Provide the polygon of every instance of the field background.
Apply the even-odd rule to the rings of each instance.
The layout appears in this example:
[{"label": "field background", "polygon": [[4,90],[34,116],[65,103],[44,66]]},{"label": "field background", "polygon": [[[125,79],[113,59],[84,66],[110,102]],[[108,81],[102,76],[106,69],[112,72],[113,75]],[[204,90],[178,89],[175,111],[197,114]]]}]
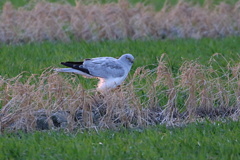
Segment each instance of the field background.
[{"label": "field background", "polygon": [[[68,3],[72,5],[75,5],[76,0],[11,0],[10,2],[16,7],[21,7],[27,4],[28,3],[45,2],[51,2],[56,3],[54,2],[61,3]],[[152,5],[157,10],[161,9],[164,5],[166,3],[170,3],[168,4],[174,5],[178,3],[178,0],[165,0],[161,1],[151,0],[129,0],[128,2],[132,3],[130,4],[135,4],[140,2],[145,4],[148,5]],[[118,2],[118,0],[97,0],[99,1],[93,0],[77,0],[85,4],[97,3],[101,3],[104,4],[114,2]],[[222,0],[212,0],[211,3],[216,4],[220,4],[218,3],[224,2],[228,4],[233,4],[237,2],[239,0],[230,0],[226,1]],[[192,1],[190,0],[186,0],[186,2],[190,2],[194,4],[198,4],[203,5],[205,1],[206,0],[196,0]],[[7,2],[10,0],[2,0],[0,3],[1,7],[2,6]]]},{"label": "field background", "polygon": [[63,43],[59,42],[51,43],[52,42],[37,43],[33,43],[22,45],[1,45],[1,55],[3,55],[0,61],[1,65],[0,72],[2,76],[11,77],[17,76],[20,72],[26,72],[32,74],[40,74],[45,69],[49,67],[61,67],[60,62],[65,61],[80,61],[86,58],[105,56],[119,57],[123,54],[130,53],[134,55],[136,59],[133,68],[133,70],[141,66],[147,66],[150,68],[155,68],[161,55],[165,53],[169,57],[165,59],[173,69],[176,72],[184,62],[194,60],[203,65],[208,65],[212,56],[216,53],[222,54],[215,59],[220,64],[212,64],[215,65],[225,67],[229,62],[236,63],[238,62],[240,46],[238,45],[240,38],[238,37],[227,37],[229,38],[215,39],[205,38],[200,40],[186,39],[167,40],[159,41],[143,41],[137,40],[135,41],[127,40],[116,42],[118,41],[90,42],[92,43],[80,42]]},{"label": "field background", "polygon": [[160,159],[183,160],[187,159],[202,160],[210,159],[223,160],[229,159],[234,160],[239,159],[240,136],[239,135],[239,122],[230,122],[232,121],[223,123],[221,122],[212,123],[208,122],[202,123],[191,124],[186,127],[178,128],[167,128],[164,126],[158,126],[146,129],[130,130],[113,131],[111,130],[96,132],[92,131],[73,134],[58,132],[36,132],[27,134],[23,133],[16,135],[7,134],[4,136],[0,136],[0,158],[3,159],[80,159],[104,159],[108,160],[117,159]]},{"label": "field background", "polygon": [[[37,131],[33,128],[35,120],[31,112],[42,108],[52,110],[76,109],[77,104],[70,104],[74,98],[80,98],[74,94],[82,93],[82,88],[90,98],[93,94],[97,80],[91,80],[69,74],[61,74],[57,76],[49,69],[59,67],[61,61],[77,61],[87,58],[102,56],[109,56],[118,57],[125,53],[132,53],[136,59],[128,78],[124,84],[123,90],[130,94],[120,98],[129,98],[132,102],[132,93],[128,87],[135,86],[137,95],[142,102],[143,109],[150,104],[147,100],[150,89],[146,85],[146,81],[153,83],[157,75],[150,75],[150,79],[143,79],[140,84],[136,85],[131,84],[136,70],[144,66],[148,70],[155,73],[156,69],[159,65],[158,59],[165,53],[164,62],[169,70],[173,73],[173,77],[176,81],[176,90],[179,94],[180,100],[177,100],[177,108],[183,113],[186,109],[187,99],[191,86],[180,85],[180,80],[184,72],[179,70],[190,61],[190,65],[196,63],[203,66],[200,71],[206,72],[208,83],[212,85],[214,89],[208,92],[215,96],[214,108],[219,108],[221,103],[225,108],[238,107],[236,98],[238,89],[239,74],[234,77],[231,68],[237,66],[239,71],[240,38],[236,35],[219,38],[183,39],[145,40],[121,40],[89,41],[91,42],[73,40],[68,42],[56,41],[47,41],[23,43],[0,43],[0,107],[1,111],[0,159],[121,159],[240,159],[239,111],[234,116],[211,119],[211,115],[203,118],[196,117],[183,122],[177,123],[170,117],[169,121],[174,122],[150,127],[146,124],[130,127],[123,124],[119,127],[104,127],[74,130],[70,128],[61,129],[51,126],[53,131]],[[36,94],[46,87],[37,84],[46,76],[52,77],[55,85],[63,85],[63,91],[60,96],[50,91]],[[172,108],[165,104],[168,99],[160,96],[168,94],[168,86],[161,86],[161,91],[152,97],[159,97],[161,107]],[[11,2],[16,9],[20,7],[29,8],[39,1],[11,0]],[[151,4],[157,11],[163,7],[165,1],[149,0],[144,4]],[[69,3],[74,6],[76,1],[60,1],[52,0],[46,2],[57,2],[63,4]],[[59,107],[58,98],[71,98]],[[204,1],[199,0],[192,3],[204,5]],[[144,1],[130,0],[131,5]],[[178,0],[167,1],[172,5],[176,5]],[[235,4],[238,0],[229,0],[227,4]],[[23,117],[29,117],[30,122],[21,121]],[[11,107],[7,111],[7,115],[2,116],[6,109],[6,105]],[[202,103],[198,92],[197,97],[197,104]],[[212,4],[217,5],[222,1],[214,0]],[[2,0],[0,4],[0,8],[8,1]],[[115,99],[110,106],[116,103],[120,99]],[[214,69],[213,75],[209,73],[209,69]],[[46,96],[52,96],[51,100],[46,100]],[[81,99],[73,103],[82,104]],[[116,1],[103,1],[101,3],[117,2]],[[81,1],[86,5],[90,1]],[[48,87],[50,81],[44,81]],[[141,89],[141,83],[147,90]],[[22,130],[22,132],[13,133],[17,130]],[[223,101],[218,99],[224,96]],[[36,77],[29,80],[32,75]],[[91,1],[92,5],[97,1]],[[19,73],[21,78],[18,82]],[[130,108],[135,112],[135,108]],[[25,91],[27,95],[23,96]]]},{"label": "field background", "polygon": [[18,7],[9,2],[4,4],[2,8],[2,12],[0,18],[0,42],[8,44],[19,44],[29,42],[58,41],[69,42],[73,40],[80,41],[94,41],[117,40],[123,40],[127,39],[136,40],[157,40],[166,39],[187,38],[200,39],[205,37],[214,38],[221,38],[229,36],[240,36],[239,9],[239,1],[230,1],[227,3],[216,1],[204,1],[200,5],[196,2],[192,3],[188,1],[163,1],[158,6],[154,5],[145,5],[152,2],[145,3],[132,3],[126,0],[121,0],[114,3],[98,3],[94,2],[76,1],[73,5],[66,2],[56,3],[52,3],[45,1],[30,1],[29,4],[22,7]]}]

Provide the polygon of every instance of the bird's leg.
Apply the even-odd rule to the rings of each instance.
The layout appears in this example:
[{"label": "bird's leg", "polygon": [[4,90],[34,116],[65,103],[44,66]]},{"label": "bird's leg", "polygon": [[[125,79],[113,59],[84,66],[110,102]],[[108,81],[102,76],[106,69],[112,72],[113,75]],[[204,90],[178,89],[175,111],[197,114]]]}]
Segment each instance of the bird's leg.
[{"label": "bird's leg", "polygon": [[117,91],[121,91],[121,86],[119,84],[117,87],[111,90],[111,91],[115,91],[113,92]]},{"label": "bird's leg", "polygon": [[96,91],[95,93],[95,97],[98,97],[100,99],[104,99],[104,93],[100,92],[101,91]]}]

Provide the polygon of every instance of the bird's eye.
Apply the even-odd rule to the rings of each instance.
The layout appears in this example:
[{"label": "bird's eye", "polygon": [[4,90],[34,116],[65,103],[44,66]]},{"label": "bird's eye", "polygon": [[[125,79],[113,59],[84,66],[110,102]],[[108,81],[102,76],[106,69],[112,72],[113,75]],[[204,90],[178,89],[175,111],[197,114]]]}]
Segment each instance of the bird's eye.
[{"label": "bird's eye", "polygon": [[129,57],[125,57],[130,61],[128,62],[134,63],[134,61]]}]

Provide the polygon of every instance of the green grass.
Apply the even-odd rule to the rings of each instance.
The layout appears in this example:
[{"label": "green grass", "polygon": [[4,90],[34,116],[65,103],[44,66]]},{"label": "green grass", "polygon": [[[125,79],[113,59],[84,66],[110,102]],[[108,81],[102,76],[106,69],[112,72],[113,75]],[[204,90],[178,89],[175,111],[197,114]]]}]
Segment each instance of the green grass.
[{"label": "green grass", "polygon": [[214,53],[221,53],[223,56],[215,57],[219,64],[213,64],[217,67],[222,66],[222,67],[226,66],[228,62],[224,61],[224,57],[228,61],[239,62],[240,47],[239,43],[240,39],[239,37],[229,37],[222,39],[211,39],[205,38],[200,40],[186,39],[167,40],[157,41],[110,41],[86,43],[87,42],[55,43],[48,42],[40,43],[35,43],[19,45],[2,45],[0,52],[1,57],[0,62],[0,75],[7,77],[13,77],[25,71],[31,74],[40,74],[45,69],[49,67],[62,67],[59,62],[66,61],[79,61],[85,58],[88,58],[102,56],[109,56],[118,57],[125,53],[130,53],[134,55],[136,59],[133,68],[134,71],[137,67],[149,65],[147,66],[153,69],[157,63],[157,59],[164,53],[166,53],[168,57],[166,60],[175,72],[181,66],[184,61],[189,60],[195,60],[204,65],[208,64],[210,59]]},{"label": "green grass", "polygon": [[[19,45],[2,45],[0,52],[1,57],[0,62],[0,75],[6,78],[12,78],[24,72],[22,80],[27,79],[32,74],[36,74],[40,75],[44,70],[50,67],[56,68],[57,67],[63,67],[59,62],[66,61],[80,61],[85,58],[89,58],[103,56],[109,56],[118,57],[125,53],[129,53],[133,54],[135,58],[135,62],[129,75],[133,74],[137,67],[146,66],[151,69],[155,68],[158,63],[158,60],[164,52],[167,54],[166,60],[168,64],[172,69],[175,74],[177,74],[179,67],[186,61],[195,60],[201,64],[209,66],[209,61],[214,53],[220,53],[223,55],[215,58],[218,61],[211,64],[216,69],[226,67],[229,62],[239,63],[240,45],[239,46],[240,37],[230,37],[222,39],[210,39],[206,38],[199,40],[188,39],[180,40],[182,39],[155,41],[115,41],[93,42],[89,43],[83,42],[76,42],[66,43],[58,42],[54,43],[50,42],[25,44]],[[82,84],[87,89],[94,88],[98,80],[90,80],[78,76],[78,82]],[[63,76],[67,77],[71,74],[59,73]]]},{"label": "green grass", "polygon": [[28,134],[21,133],[19,134],[7,134],[0,136],[0,159],[72,159],[104,159],[108,160],[117,159],[175,159],[179,160],[194,159],[229,160],[236,160],[240,158],[240,122],[233,122],[231,121],[226,123],[218,122],[212,123],[208,122],[191,124],[186,127],[174,128],[169,128],[162,126],[140,130],[101,131],[97,133],[93,131],[74,134],[70,134],[61,132],[55,132],[51,131],[47,132],[36,132]]}]

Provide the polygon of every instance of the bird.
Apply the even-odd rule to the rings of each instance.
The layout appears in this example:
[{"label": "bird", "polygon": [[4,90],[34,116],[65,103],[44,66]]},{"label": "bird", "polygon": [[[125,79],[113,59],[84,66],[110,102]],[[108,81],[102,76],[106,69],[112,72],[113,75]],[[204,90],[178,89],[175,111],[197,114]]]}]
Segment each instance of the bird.
[{"label": "bird", "polygon": [[60,72],[69,72],[82,75],[83,77],[88,78],[95,78],[99,79],[99,81],[96,90],[100,92],[105,92],[116,88],[122,84],[122,83],[126,78],[131,69],[132,66],[134,62],[134,56],[131,54],[123,54],[120,58],[106,57],[100,57],[84,59],[83,61],[79,62],[70,62],[72,61],[65,62],[61,62],[61,64],[71,68],[56,68],[55,71]]}]

